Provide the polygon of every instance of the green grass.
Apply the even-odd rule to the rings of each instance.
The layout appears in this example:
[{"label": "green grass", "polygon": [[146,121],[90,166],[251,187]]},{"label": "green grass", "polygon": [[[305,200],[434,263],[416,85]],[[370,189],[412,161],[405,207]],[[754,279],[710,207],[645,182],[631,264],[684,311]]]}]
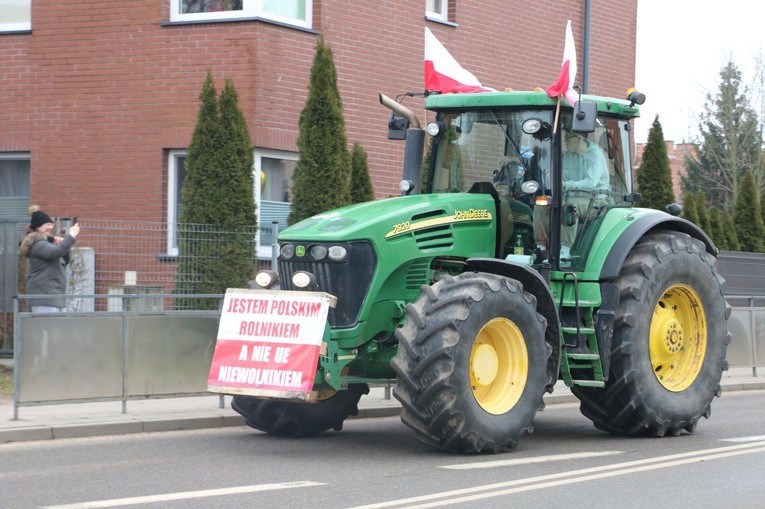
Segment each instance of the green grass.
[{"label": "green grass", "polygon": [[9,395],[13,395],[13,372],[12,368],[4,366],[0,366],[0,394]]}]

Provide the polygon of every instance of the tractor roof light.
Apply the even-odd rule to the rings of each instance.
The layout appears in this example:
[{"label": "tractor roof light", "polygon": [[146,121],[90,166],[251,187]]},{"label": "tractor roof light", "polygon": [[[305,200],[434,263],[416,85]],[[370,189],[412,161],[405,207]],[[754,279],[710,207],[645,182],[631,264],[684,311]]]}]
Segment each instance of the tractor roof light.
[{"label": "tractor roof light", "polygon": [[426,127],[426,131],[430,136],[435,137],[439,136],[445,132],[446,128],[445,124],[440,121],[433,121],[428,123]]},{"label": "tractor roof light", "polygon": [[636,88],[633,87],[627,90],[627,98],[630,102],[630,107],[632,107],[636,104],[641,106],[645,101],[646,98],[644,93],[638,91]]}]

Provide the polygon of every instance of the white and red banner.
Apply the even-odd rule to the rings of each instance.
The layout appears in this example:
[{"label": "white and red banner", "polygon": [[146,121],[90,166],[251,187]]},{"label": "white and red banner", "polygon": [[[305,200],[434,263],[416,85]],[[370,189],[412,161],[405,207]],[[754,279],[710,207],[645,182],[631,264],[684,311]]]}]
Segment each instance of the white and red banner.
[{"label": "white and red banner", "polygon": [[572,107],[578,99],[578,94],[573,88],[577,70],[576,53],[570,19],[566,26],[563,60],[559,76],[556,82],[551,85],[547,90],[547,94],[551,97],[558,97],[563,96]]},{"label": "white and red banner", "polygon": [[290,396],[299,399],[308,399],[313,386],[320,349],[332,296],[322,293],[229,289],[225,295],[216,344],[208,380],[208,391],[218,393],[284,397],[286,393],[300,393]]},{"label": "white and red banner", "polygon": [[494,89],[483,87],[476,77],[461,66],[452,56],[429,29],[425,28],[424,72],[425,80],[425,89],[430,92],[448,93],[461,92],[484,92],[495,91]]}]

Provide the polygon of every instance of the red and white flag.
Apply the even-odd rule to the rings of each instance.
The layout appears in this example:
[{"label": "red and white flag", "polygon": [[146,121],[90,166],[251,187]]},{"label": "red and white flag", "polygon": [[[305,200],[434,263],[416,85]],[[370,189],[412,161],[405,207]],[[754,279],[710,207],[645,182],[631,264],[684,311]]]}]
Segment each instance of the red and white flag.
[{"label": "red and white flag", "polygon": [[446,93],[461,92],[486,92],[495,90],[482,86],[475,76],[460,65],[437,39],[428,28],[425,28],[424,74],[425,78],[425,90],[432,92]]},{"label": "red and white flag", "polygon": [[571,22],[569,19],[566,28],[564,51],[563,60],[559,76],[556,82],[551,85],[547,90],[548,97],[557,97],[564,96],[572,107],[578,99],[578,94],[573,88],[575,77],[576,79],[577,66],[575,46],[571,26]]}]

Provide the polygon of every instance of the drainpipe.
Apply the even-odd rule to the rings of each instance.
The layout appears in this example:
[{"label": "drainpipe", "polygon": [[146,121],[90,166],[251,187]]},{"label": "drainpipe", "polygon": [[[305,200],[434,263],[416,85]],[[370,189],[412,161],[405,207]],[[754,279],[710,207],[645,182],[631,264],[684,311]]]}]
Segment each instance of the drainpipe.
[{"label": "drainpipe", "polygon": [[589,93],[589,64],[590,48],[591,26],[591,0],[585,0],[584,25],[583,63],[582,84],[582,94],[586,94]]}]

